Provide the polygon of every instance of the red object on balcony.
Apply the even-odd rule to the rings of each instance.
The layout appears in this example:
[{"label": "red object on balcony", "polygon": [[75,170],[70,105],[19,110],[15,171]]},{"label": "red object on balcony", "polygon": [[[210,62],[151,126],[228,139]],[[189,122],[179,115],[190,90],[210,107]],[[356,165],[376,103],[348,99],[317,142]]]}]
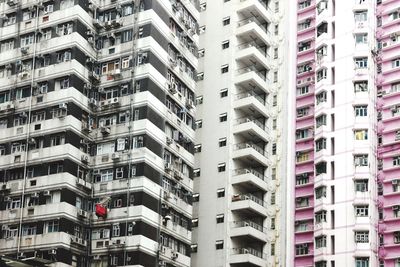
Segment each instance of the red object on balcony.
[{"label": "red object on balcony", "polygon": [[104,206],[100,204],[96,204],[95,207],[95,212],[98,217],[106,218],[107,214],[107,208]]}]

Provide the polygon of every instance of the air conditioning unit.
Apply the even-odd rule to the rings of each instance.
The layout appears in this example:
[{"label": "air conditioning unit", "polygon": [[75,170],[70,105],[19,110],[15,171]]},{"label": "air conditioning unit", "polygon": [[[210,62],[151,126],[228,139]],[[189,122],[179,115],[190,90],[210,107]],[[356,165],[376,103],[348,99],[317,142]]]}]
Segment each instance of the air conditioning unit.
[{"label": "air conditioning unit", "polygon": [[51,192],[49,190],[45,190],[47,191],[44,191],[43,195],[47,197],[50,196],[51,196]]},{"label": "air conditioning unit", "polygon": [[4,200],[6,202],[11,202],[12,200],[12,198],[10,197],[5,197]]},{"label": "air conditioning unit", "polygon": [[177,252],[173,251],[171,251],[171,257],[173,260],[177,259],[179,254]]},{"label": "air conditioning unit", "polygon": [[165,164],[165,170],[167,171],[171,171],[172,169],[171,163],[167,162]]},{"label": "air conditioning unit", "polygon": [[109,100],[110,104],[115,104],[113,105],[118,104],[119,104],[119,100],[116,96],[115,98],[113,98]]},{"label": "air conditioning unit", "polygon": [[29,51],[29,47],[21,47],[20,49],[22,54],[27,54]]},{"label": "air conditioning unit", "polygon": [[120,158],[119,154],[117,153],[113,153],[112,156],[112,160],[119,160]]},{"label": "air conditioning unit", "polygon": [[88,163],[89,159],[87,155],[82,155],[81,157],[81,161],[84,163]]},{"label": "air conditioning unit", "polygon": [[7,5],[12,6],[17,5],[19,1],[17,0],[7,0],[6,3],[7,1]]},{"label": "air conditioning unit", "polygon": [[38,192],[34,192],[31,196],[31,198],[38,198],[39,197],[39,193]]},{"label": "air conditioning unit", "polygon": [[67,103],[60,103],[59,106],[60,109],[67,109]]},{"label": "air conditioning unit", "polygon": [[110,134],[111,130],[109,127],[101,127],[101,133],[105,135],[108,134]]},{"label": "air conditioning unit", "polygon": [[79,209],[78,212],[78,216],[85,217],[87,217],[87,212],[81,209]]},{"label": "air conditioning unit", "polygon": [[392,185],[398,185],[398,182],[400,181],[396,180],[392,180]]},{"label": "air conditioning unit", "polygon": [[8,225],[2,225],[2,228],[0,228],[4,231],[9,229]]},{"label": "air conditioning unit", "polygon": [[177,93],[176,84],[174,83],[169,83],[168,86],[169,91],[173,94]]},{"label": "air conditioning unit", "polygon": [[166,139],[166,143],[169,145],[170,144],[172,144],[173,140],[172,138],[167,137]]},{"label": "air conditioning unit", "polygon": [[55,249],[53,249],[49,251],[49,254],[52,255],[56,255],[57,254],[57,250]]},{"label": "air conditioning unit", "polygon": [[171,199],[171,197],[172,197],[170,192],[164,191],[164,192],[163,196],[165,200]]},{"label": "air conditioning unit", "polygon": [[88,101],[89,104],[95,106],[97,106],[97,100],[93,98],[90,98]]},{"label": "air conditioning unit", "polygon": [[100,260],[101,260],[101,258],[99,254],[95,254],[94,256],[93,254],[93,260],[97,261]]},{"label": "air conditioning unit", "polygon": [[394,205],[396,206],[392,206],[392,210],[395,211],[396,211],[400,210],[400,206],[398,205]]}]

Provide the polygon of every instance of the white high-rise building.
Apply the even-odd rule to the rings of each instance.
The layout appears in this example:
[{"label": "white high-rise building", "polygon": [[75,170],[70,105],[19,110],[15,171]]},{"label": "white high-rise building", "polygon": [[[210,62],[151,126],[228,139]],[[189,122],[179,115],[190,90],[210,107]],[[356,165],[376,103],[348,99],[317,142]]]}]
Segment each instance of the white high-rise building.
[{"label": "white high-rise building", "polygon": [[200,2],[199,43],[199,61],[196,103],[197,107],[193,206],[192,235],[192,266],[198,267],[209,266],[284,266],[286,238],[286,171],[288,140],[288,104],[291,100],[287,97],[290,80],[285,78],[289,71],[290,48],[288,37],[289,1],[238,0],[224,1],[211,0]]}]

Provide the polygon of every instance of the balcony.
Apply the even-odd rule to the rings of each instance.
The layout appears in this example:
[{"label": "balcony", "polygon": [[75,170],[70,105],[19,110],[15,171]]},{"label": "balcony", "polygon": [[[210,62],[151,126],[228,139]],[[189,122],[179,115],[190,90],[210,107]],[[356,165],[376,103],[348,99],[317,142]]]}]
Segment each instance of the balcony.
[{"label": "balcony", "polygon": [[[22,250],[35,248],[36,249],[53,249],[59,247],[64,247],[69,250],[71,243],[71,237],[68,233],[62,232],[57,232],[53,233],[48,233],[21,237],[21,242],[20,247]],[[10,252],[17,249],[18,243],[18,238],[17,237],[10,239],[0,239],[0,247],[2,248],[2,252],[5,253]]]},{"label": "balcony", "polygon": [[250,17],[242,20],[238,22],[237,26],[236,35],[239,38],[244,42],[250,42],[256,39],[262,41],[263,43],[267,45],[271,45],[271,35],[268,31],[267,26],[264,22],[264,24],[255,18],[250,16]]},{"label": "balcony", "polygon": [[267,158],[268,154],[264,149],[252,143],[248,142],[249,143],[242,143],[234,145],[233,150],[233,159],[240,160],[241,160],[250,165],[256,165],[269,166],[271,163],[270,159]]},{"label": "balcony", "polygon": [[231,237],[238,237],[248,239],[250,242],[255,240],[256,241],[266,243],[267,239],[267,233],[266,228],[265,228],[261,225],[255,223],[251,221],[237,221],[231,223]]},{"label": "balcony", "polygon": [[237,194],[232,196],[231,210],[234,212],[238,212],[246,214],[253,215],[257,214],[261,216],[265,217],[272,212],[267,209],[267,204],[261,199],[251,194],[245,194],[241,195]]},{"label": "balcony", "polygon": [[273,17],[272,11],[269,8],[266,3],[268,1],[256,0],[240,0],[240,3],[237,9],[237,12],[248,16],[252,15],[255,16],[259,16],[263,17],[264,20],[271,21]]},{"label": "balcony", "polygon": [[268,191],[272,190],[272,186],[268,184],[267,179],[263,174],[253,169],[249,168],[244,168],[242,169],[237,169],[233,171],[232,180],[232,185],[236,185],[249,189],[249,191],[254,190],[260,190],[265,192]]},{"label": "balcony", "polygon": [[230,263],[231,265],[246,266],[250,267],[251,266],[261,266],[259,267],[265,266],[266,256],[262,253],[264,252],[251,248],[233,248],[231,252]]},{"label": "balcony", "polygon": [[259,120],[251,118],[241,118],[236,120],[234,125],[233,128],[233,133],[244,137],[247,139],[251,140],[256,141],[256,142],[261,140],[265,142],[269,142],[271,139],[270,130],[262,123]]},{"label": "balcony", "polygon": [[253,42],[249,42],[241,44],[237,46],[236,60],[241,62],[247,65],[254,64],[254,62],[268,69],[272,68],[271,67],[268,63],[272,61],[271,60],[268,55],[266,51],[267,47],[265,45],[256,43],[255,41],[251,41]]},{"label": "balcony", "polygon": [[269,81],[266,76],[266,73],[259,70],[255,67],[253,66],[249,66],[247,67],[241,68],[236,71],[235,80],[235,85],[239,86],[248,87],[249,85],[253,87],[257,87],[263,90],[263,92],[267,93],[271,93],[271,90],[269,86]]},{"label": "balcony", "polygon": [[256,112],[261,115],[265,117],[269,117],[271,115],[268,111],[266,106],[266,102],[263,98],[256,94],[251,92],[247,92],[243,93],[240,93],[235,96],[235,100],[233,104],[234,109],[238,109],[245,113],[250,115],[254,115],[255,113]]}]

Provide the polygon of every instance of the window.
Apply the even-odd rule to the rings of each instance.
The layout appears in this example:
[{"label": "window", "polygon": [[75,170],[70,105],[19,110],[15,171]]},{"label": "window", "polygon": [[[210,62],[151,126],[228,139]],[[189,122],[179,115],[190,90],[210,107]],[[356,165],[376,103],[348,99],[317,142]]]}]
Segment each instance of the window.
[{"label": "window", "polygon": [[355,180],[354,184],[355,188],[355,191],[358,192],[367,192],[368,190],[368,179],[363,179],[361,180]]},{"label": "window", "polygon": [[112,233],[112,237],[116,237],[120,236],[120,225],[118,224],[113,224]]},{"label": "window", "polygon": [[367,44],[368,40],[368,34],[364,33],[358,33],[360,34],[355,34],[355,40],[356,44]]},{"label": "window", "polygon": [[223,147],[226,146],[227,143],[227,139],[225,138],[220,138],[219,141],[219,147]]},{"label": "window", "polygon": [[316,249],[324,247],[326,247],[327,244],[326,237],[325,235],[321,235],[323,236],[319,236],[315,238],[315,243]]},{"label": "window", "polygon": [[323,102],[327,102],[327,92],[325,91],[322,92],[316,95],[316,101],[317,105]]},{"label": "window", "polygon": [[321,0],[317,5],[317,9],[319,15],[321,13],[328,8],[328,1],[326,0]]},{"label": "window", "polygon": [[327,116],[325,115],[319,115],[321,116],[316,117],[316,127],[318,128],[322,126],[326,126],[327,125],[327,121],[326,120]]},{"label": "window", "polygon": [[220,214],[216,215],[216,219],[217,225],[219,223],[223,223],[224,221],[224,214]]},{"label": "window", "polygon": [[220,97],[223,98],[228,96],[228,89],[226,88],[222,89],[220,91]]},{"label": "window", "polygon": [[57,136],[52,136],[50,142],[51,140],[51,142],[50,146],[54,146],[63,145],[65,142],[65,137],[63,135],[59,135]]},{"label": "window", "polygon": [[366,68],[368,67],[368,58],[364,57],[366,58],[362,57],[364,58],[357,58],[354,60],[355,64],[355,67],[359,69]]},{"label": "window", "polygon": [[326,174],[327,172],[327,163],[325,162],[321,162],[315,165],[316,176],[317,175],[322,174]]},{"label": "window", "polygon": [[355,259],[355,265],[356,263],[355,267],[369,267],[369,258],[365,258],[363,257],[361,258],[359,257]]},{"label": "window", "polygon": [[276,195],[273,191],[271,194],[270,201],[271,205],[275,205],[276,203]]},{"label": "window", "polygon": [[317,81],[321,81],[322,79],[326,79],[327,77],[327,69],[324,68],[318,71],[317,72]]},{"label": "window", "polygon": [[363,129],[361,130],[354,130],[355,141],[356,140],[368,140],[368,131],[367,129]]},{"label": "window", "polygon": [[306,19],[306,20],[300,23],[298,23],[298,31],[301,31],[306,29],[310,27],[311,25],[311,19]]},{"label": "window", "polygon": [[223,188],[219,188],[221,189],[217,189],[217,197],[220,198],[225,197],[225,189]]},{"label": "window", "polygon": [[395,157],[394,156],[392,160],[393,162],[393,166],[400,166],[400,156],[396,156]]},{"label": "window", "polygon": [[222,163],[218,164],[218,172],[224,172],[226,169],[226,163]]},{"label": "window", "polygon": [[34,34],[27,34],[29,35],[22,36],[21,39],[21,47],[24,47],[29,45],[33,43],[34,39]]},{"label": "window", "polygon": [[222,43],[222,49],[226,49],[229,48],[229,41],[228,40],[223,42]]},{"label": "window", "polygon": [[326,197],[326,186],[321,186],[315,189],[315,198],[318,199],[323,198],[321,197]]},{"label": "window", "polygon": [[228,72],[229,70],[229,66],[228,65],[225,65],[221,66],[221,73],[223,74]]},{"label": "window", "polygon": [[309,7],[311,4],[311,0],[306,0],[301,2],[300,2],[298,6],[300,8],[298,9],[303,9]]},{"label": "window", "polygon": [[61,36],[66,35],[72,34],[73,30],[73,24],[71,23],[67,23],[65,24],[59,25],[56,30],[56,33]]},{"label": "window", "polygon": [[224,113],[219,115],[219,120],[220,122],[224,122],[227,121],[227,113]]},{"label": "window", "polygon": [[100,172],[100,176],[97,176],[96,178],[96,182],[103,182],[112,181],[113,179],[113,175],[114,177],[113,170],[111,169],[107,169],[109,170],[103,170]]},{"label": "window", "polygon": [[316,150],[317,152],[321,150],[326,149],[326,138],[321,138],[315,141]]},{"label": "window", "polygon": [[303,108],[298,108],[297,111],[297,118],[300,118],[308,115],[309,113],[310,108],[308,107],[301,107]]},{"label": "window", "polygon": [[271,243],[270,251],[270,255],[273,256],[275,255],[275,243]]},{"label": "window", "polygon": [[32,225],[23,225],[22,228],[22,236],[25,236],[36,235],[36,233],[37,227]]},{"label": "window", "polygon": [[306,86],[298,87],[297,90],[297,94],[298,96],[308,94],[309,92],[309,87],[308,85]]},{"label": "window", "polygon": [[66,78],[62,79],[59,81],[60,85],[60,89],[65,89],[69,87],[70,86],[69,82],[69,78]]},{"label": "window", "polygon": [[319,261],[315,263],[315,267],[327,267],[327,261]]},{"label": "window", "polygon": [[300,244],[296,245],[296,255],[305,255],[309,254],[308,244]]},{"label": "window", "polygon": [[368,115],[367,112],[368,106],[364,105],[362,106],[355,106],[354,109],[356,118],[357,117],[366,117]]},{"label": "window", "polygon": [[133,38],[132,31],[133,30],[125,30],[127,31],[123,31],[121,34],[121,43],[125,43],[131,41],[132,41],[132,36]]},{"label": "window", "polygon": [[299,129],[301,130],[296,130],[296,140],[305,139],[303,138],[308,138],[309,136],[309,129]]},{"label": "window", "polygon": [[302,173],[304,174],[296,175],[296,185],[304,185],[309,183],[309,177],[307,173]]},{"label": "window", "polygon": [[271,217],[270,226],[271,230],[274,230],[276,227],[276,218],[275,217]]},{"label": "window", "polygon": [[399,12],[400,11],[396,11],[394,12],[389,14],[389,17],[393,20],[395,20],[399,18],[400,17]]},{"label": "window", "polygon": [[196,244],[192,244],[191,247],[191,253],[197,253],[198,249],[198,245]]},{"label": "window", "polygon": [[397,244],[399,244],[400,242],[400,231],[395,231],[393,234],[394,239],[394,243]]},{"label": "window", "polygon": [[355,155],[354,158],[354,165],[357,166],[368,166],[368,155],[362,154],[364,155]]},{"label": "window", "polygon": [[391,85],[391,91],[389,92],[393,93],[396,92],[400,92],[400,82],[392,84]]},{"label": "window", "polygon": [[356,93],[359,92],[367,92],[368,90],[368,82],[366,81],[359,81],[354,83],[354,90]]},{"label": "window", "polygon": [[367,21],[367,11],[363,10],[364,11],[355,11],[354,13],[354,17],[356,22],[360,22]]},{"label": "window", "polygon": [[368,215],[368,205],[358,205],[360,206],[355,206],[355,216],[358,217],[367,217]]},{"label": "window", "polygon": [[120,167],[116,168],[116,178],[119,179],[125,178],[124,177],[124,169],[123,167]]},{"label": "window", "polygon": [[297,74],[301,74],[307,72],[312,71],[312,68],[309,63],[308,64],[304,64],[297,67]]},{"label": "window", "polygon": [[296,208],[300,208],[309,207],[309,198],[307,197],[297,197],[296,200]]},{"label": "window", "polygon": [[355,242],[358,243],[368,243],[369,241],[369,232],[367,231],[359,231],[355,232]]},{"label": "window", "polygon": [[45,231],[48,233],[58,232],[59,230],[59,221],[57,220],[52,221],[46,222]]},{"label": "window", "polygon": [[217,242],[216,240],[215,246],[216,244],[216,249],[219,250],[223,249],[224,245],[224,244],[223,240],[218,240]]},{"label": "window", "polygon": [[299,163],[304,162],[309,160],[309,153],[307,152],[296,152],[296,162]]},{"label": "window", "polygon": [[192,195],[192,201],[194,202],[198,202],[199,201],[199,197],[200,197],[199,193],[196,193]]},{"label": "window", "polygon": [[230,17],[227,17],[223,18],[223,26],[229,25],[230,23]]},{"label": "window", "polygon": [[315,215],[315,219],[316,223],[320,223],[327,222],[326,216],[327,212],[327,211],[323,210],[323,211],[316,212]]},{"label": "window", "polygon": [[392,68],[395,68],[400,67],[400,58],[396,58],[398,59],[392,60]]},{"label": "window", "polygon": [[311,48],[311,41],[307,41],[309,42],[302,42],[298,43],[298,52],[306,51],[307,50]]},{"label": "window", "polygon": [[1,52],[9,51],[10,50],[14,49],[14,41],[12,38],[11,40],[7,40],[2,42],[1,45]]},{"label": "window", "polygon": [[57,63],[66,62],[71,60],[71,52],[69,51],[63,51],[65,52],[61,52],[57,53]]}]

